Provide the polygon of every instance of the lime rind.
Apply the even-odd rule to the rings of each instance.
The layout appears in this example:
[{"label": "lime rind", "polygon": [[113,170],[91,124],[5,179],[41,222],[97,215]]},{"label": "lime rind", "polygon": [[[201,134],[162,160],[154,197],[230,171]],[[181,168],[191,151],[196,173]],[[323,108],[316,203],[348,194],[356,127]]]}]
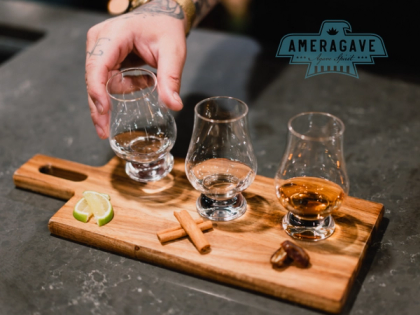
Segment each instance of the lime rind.
[{"label": "lime rind", "polygon": [[78,220],[85,223],[88,222],[89,219],[92,215],[92,213],[89,207],[85,198],[81,198],[75,206],[73,212],[73,216]]},{"label": "lime rind", "polygon": [[96,221],[98,225],[98,226],[102,226],[108,223],[113,219],[114,215],[113,207],[111,206],[107,213],[106,213],[102,216],[95,216]]}]

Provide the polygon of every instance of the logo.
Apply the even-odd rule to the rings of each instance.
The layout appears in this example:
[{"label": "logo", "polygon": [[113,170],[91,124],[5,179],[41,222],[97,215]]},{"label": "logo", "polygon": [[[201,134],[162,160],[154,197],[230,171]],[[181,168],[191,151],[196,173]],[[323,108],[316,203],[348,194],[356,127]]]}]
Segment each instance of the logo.
[{"label": "logo", "polygon": [[311,77],[317,75],[331,73],[337,73],[359,78],[355,64],[374,64],[374,57],[388,57],[382,38],[375,34],[351,33],[351,26],[347,21],[341,20],[327,20],[322,23],[319,34],[306,34],[302,33],[285,35],[281,40],[277,52],[276,57],[285,57],[290,58],[290,64],[307,64],[308,66],[305,78]]}]

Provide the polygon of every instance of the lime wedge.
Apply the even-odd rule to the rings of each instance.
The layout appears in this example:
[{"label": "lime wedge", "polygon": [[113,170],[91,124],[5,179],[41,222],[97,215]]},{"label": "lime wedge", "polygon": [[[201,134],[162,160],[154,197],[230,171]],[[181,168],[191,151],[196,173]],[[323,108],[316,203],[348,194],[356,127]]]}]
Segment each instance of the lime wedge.
[{"label": "lime wedge", "polygon": [[83,198],[79,200],[75,206],[73,212],[73,216],[78,220],[85,223],[88,222],[89,218],[92,216],[92,212],[85,198]]},{"label": "lime wedge", "polygon": [[83,193],[84,199],[85,199],[97,222],[98,226],[102,226],[106,224],[111,221],[114,215],[113,208],[107,196],[98,192],[90,191],[86,191]]}]

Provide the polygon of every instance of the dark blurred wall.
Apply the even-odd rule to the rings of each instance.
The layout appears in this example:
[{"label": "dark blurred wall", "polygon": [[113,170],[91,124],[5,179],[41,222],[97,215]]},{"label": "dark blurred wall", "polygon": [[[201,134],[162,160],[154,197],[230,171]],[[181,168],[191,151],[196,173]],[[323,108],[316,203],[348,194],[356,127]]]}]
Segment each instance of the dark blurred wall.
[{"label": "dark blurred wall", "polygon": [[[201,22],[200,27],[222,31],[242,34],[251,36],[261,42],[267,49],[267,53],[275,56],[275,49],[283,36],[289,33],[317,33],[323,21],[327,19],[346,20],[351,24],[353,33],[375,33],[383,38],[389,58],[376,58],[377,63],[386,63],[389,69],[391,65],[408,72],[418,73],[420,69],[420,59],[417,55],[416,43],[419,36],[418,13],[414,6],[413,2],[400,1],[298,1],[260,0],[251,0],[246,15],[241,20],[237,18],[233,19],[231,14],[226,9],[226,4],[220,4]],[[107,0],[28,0],[103,12],[107,12]],[[228,3],[230,0],[221,0]]]},{"label": "dark blurred wall", "polygon": [[102,12],[106,12],[107,10],[107,5],[108,1],[106,0],[22,0],[24,1],[33,2],[37,2],[46,3],[54,5],[65,6],[71,8],[77,8],[89,10]]},{"label": "dark blurred wall", "polygon": [[[247,16],[239,32],[253,37],[268,46],[276,47],[284,35],[291,33],[317,33],[323,21],[328,19],[333,20],[345,20],[349,22],[354,33],[373,33],[381,36],[384,41],[389,57],[377,62],[383,62],[403,65],[407,71],[420,72],[420,60],[416,43],[420,35],[419,16],[418,11],[415,7],[413,2],[403,1],[289,1],[264,0],[253,0],[250,4]],[[218,7],[204,22],[210,26],[228,29],[230,25],[229,16]]]}]

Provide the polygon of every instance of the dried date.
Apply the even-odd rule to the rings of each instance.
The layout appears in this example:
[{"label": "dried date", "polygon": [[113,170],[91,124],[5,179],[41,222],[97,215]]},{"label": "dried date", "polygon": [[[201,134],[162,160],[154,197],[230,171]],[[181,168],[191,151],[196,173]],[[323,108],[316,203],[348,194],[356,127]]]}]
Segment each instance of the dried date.
[{"label": "dried date", "polygon": [[280,268],[284,267],[288,265],[292,262],[298,267],[305,268],[309,266],[309,256],[304,249],[293,243],[289,241],[284,241],[281,245],[279,249],[272,255],[270,261],[274,269],[275,268]]},{"label": "dried date", "polygon": [[288,257],[287,253],[283,247],[281,246],[272,256],[270,261],[274,268],[279,268],[283,267],[289,263],[290,262],[290,258]]},{"label": "dried date", "polygon": [[287,256],[291,258],[297,267],[304,268],[308,267],[309,263],[309,256],[304,249],[293,243],[289,241],[285,241],[281,244],[281,248],[285,248],[284,249],[287,254]]}]

